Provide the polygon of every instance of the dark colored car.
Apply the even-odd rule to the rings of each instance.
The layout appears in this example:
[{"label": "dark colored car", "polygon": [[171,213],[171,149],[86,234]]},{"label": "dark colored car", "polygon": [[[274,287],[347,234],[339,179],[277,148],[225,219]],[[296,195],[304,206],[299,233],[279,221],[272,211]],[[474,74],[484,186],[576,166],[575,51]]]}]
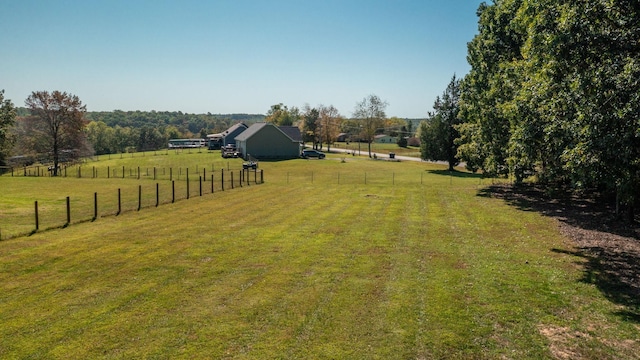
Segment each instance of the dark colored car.
[{"label": "dark colored car", "polygon": [[313,158],[324,159],[326,155],[322,152],[316,150],[310,149],[305,149],[304,151],[303,149],[302,156],[304,158]]}]

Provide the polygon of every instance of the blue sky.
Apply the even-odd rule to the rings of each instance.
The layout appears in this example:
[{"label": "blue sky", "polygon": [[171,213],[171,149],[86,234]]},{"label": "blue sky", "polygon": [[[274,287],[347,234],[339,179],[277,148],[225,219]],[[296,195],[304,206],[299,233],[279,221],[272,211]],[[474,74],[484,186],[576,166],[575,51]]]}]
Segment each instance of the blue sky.
[{"label": "blue sky", "polygon": [[411,118],[425,117],[436,97],[443,92],[454,73],[460,78],[467,73],[466,45],[477,32],[476,11],[481,0],[216,0],[206,1],[184,0],[0,0],[0,87],[16,106],[22,106],[32,90],[66,91],[78,96],[90,111],[133,110],[179,111],[191,113],[266,113],[272,104],[283,103],[288,106],[333,105],[345,116],[351,116],[357,102],[374,93],[388,102],[387,115]]}]

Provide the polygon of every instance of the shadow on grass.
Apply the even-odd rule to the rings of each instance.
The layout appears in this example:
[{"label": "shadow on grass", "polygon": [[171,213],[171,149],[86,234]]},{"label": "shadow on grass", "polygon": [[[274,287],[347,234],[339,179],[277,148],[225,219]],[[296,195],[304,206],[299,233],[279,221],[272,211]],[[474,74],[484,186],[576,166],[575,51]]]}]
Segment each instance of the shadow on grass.
[{"label": "shadow on grass", "polygon": [[482,174],[475,174],[470,172],[453,170],[455,171],[443,170],[427,170],[428,173],[438,175],[447,176],[451,176],[459,178],[473,178],[478,179],[483,178]]},{"label": "shadow on grass", "polygon": [[552,197],[547,195],[544,190],[534,185],[515,186],[503,185],[495,185],[480,189],[478,196],[502,199],[508,204],[524,211],[534,211],[558,220],[562,231],[574,241],[576,247],[572,250],[552,249],[553,252],[566,254],[584,259],[582,281],[597,286],[604,296],[612,302],[625,308],[614,313],[625,321],[640,323],[640,227],[637,222],[632,223],[623,221],[615,216],[615,211],[608,200],[597,195],[580,197],[569,194],[557,194]]}]

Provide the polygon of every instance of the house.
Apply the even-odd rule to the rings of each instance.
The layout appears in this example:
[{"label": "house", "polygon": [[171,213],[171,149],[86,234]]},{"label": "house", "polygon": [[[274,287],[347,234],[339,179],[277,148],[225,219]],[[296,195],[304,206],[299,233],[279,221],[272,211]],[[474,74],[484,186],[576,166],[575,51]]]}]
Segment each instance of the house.
[{"label": "house", "polygon": [[251,157],[257,159],[290,159],[299,157],[302,140],[302,136],[298,128],[293,126],[287,126],[279,127],[271,123],[255,123],[235,138],[237,151],[247,160]]},{"label": "house", "polygon": [[237,123],[221,133],[207,135],[210,150],[214,150],[219,149],[228,145],[234,145],[236,136],[240,134],[246,130],[249,127],[243,123]]},{"label": "house", "polygon": [[397,141],[398,140],[394,137],[385,134],[375,135],[374,142],[377,143],[396,143]]},{"label": "house", "polygon": [[349,134],[347,133],[339,133],[336,139],[336,142],[346,142],[348,140],[349,136]]}]

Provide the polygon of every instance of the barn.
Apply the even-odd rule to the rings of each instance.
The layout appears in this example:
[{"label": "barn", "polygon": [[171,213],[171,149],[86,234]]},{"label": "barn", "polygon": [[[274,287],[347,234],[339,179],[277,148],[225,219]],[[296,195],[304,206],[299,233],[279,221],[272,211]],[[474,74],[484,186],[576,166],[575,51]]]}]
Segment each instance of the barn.
[{"label": "barn", "polygon": [[259,160],[270,159],[291,159],[299,157],[302,140],[301,134],[298,128],[293,126],[287,126],[279,127],[271,123],[255,123],[235,138],[237,150],[241,153],[244,159],[254,158]]}]

